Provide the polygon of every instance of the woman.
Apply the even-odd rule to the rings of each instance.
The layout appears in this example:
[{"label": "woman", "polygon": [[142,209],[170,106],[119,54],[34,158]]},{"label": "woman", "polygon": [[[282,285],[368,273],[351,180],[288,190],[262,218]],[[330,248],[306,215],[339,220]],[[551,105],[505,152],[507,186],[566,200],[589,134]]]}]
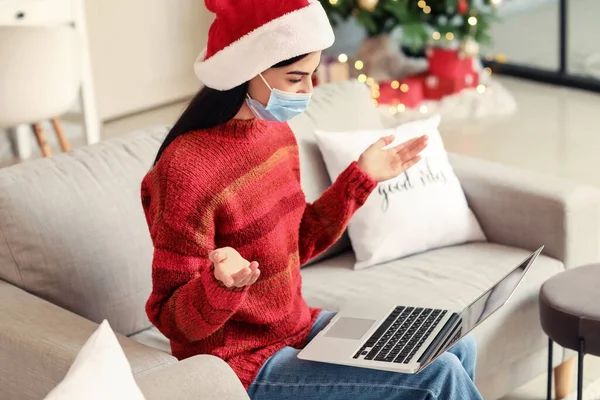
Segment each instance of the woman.
[{"label": "woman", "polygon": [[475,348],[471,339],[458,344],[419,375],[408,375],[300,361],[295,354],[330,321],[333,314],[308,307],[301,294],[300,266],[335,243],[356,210],[361,207],[379,182],[394,178],[419,161],[419,153],[426,147],[426,136],[384,151],[394,138],[381,138],[352,163],[316,202],[307,205],[300,184],[298,147],[286,121],[306,110],[312,91],[311,77],[318,66],[322,50],[333,44],[333,33],[320,2],[312,0],[206,0],[207,9],[217,14],[210,30],[207,48],[196,62],[195,71],[205,85],[169,133],[159,151],[155,165],[142,182],[142,201],[155,250],[152,269],[153,291],[147,303],[147,314],[154,325],[170,340],[173,354],[180,359],[200,354],[211,354],[226,360],[254,399],[396,399],[480,399],[473,382]]}]

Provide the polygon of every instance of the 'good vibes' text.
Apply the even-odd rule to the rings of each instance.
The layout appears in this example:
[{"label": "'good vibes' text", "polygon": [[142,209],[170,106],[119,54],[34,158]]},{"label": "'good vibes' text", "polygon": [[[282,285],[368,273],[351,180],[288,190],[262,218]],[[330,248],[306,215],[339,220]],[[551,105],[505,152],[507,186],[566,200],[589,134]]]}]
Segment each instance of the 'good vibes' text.
[{"label": "'good vibes' text", "polygon": [[447,183],[447,177],[442,170],[435,171],[431,166],[429,161],[426,157],[423,162],[412,168],[393,181],[385,182],[378,185],[378,192],[382,199],[382,211],[385,212],[389,209],[390,200],[390,196],[407,191],[415,189],[419,186],[425,186],[438,183],[445,184]]}]

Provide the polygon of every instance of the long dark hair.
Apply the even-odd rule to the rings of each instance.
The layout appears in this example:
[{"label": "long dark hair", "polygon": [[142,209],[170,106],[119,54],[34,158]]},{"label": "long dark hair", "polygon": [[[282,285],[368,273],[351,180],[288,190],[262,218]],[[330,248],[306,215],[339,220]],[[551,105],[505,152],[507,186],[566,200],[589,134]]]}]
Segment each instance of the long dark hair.
[{"label": "long dark hair", "polygon": [[[246,95],[248,91],[249,82],[246,82],[232,89],[224,91],[216,90],[208,87],[204,87],[197,93],[188,106],[166,136],[157,154],[154,164],[156,164],[166,149],[174,140],[180,136],[190,132],[214,127],[226,123],[235,117],[242,107],[246,99]],[[306,54],[280,62],[271,68],[279,68],[291,65],[307,56]]]}]

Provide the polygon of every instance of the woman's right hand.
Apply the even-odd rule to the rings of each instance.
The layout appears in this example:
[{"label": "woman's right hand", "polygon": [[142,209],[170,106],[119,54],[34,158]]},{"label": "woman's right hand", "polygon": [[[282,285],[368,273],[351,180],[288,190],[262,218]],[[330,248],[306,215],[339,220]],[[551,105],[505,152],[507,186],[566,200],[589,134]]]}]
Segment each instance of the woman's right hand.
[{"label": "woman's right hand", "polygon": [[215,278],[224,284],[228,288],[239,288],[251,285],[255,283],[260,275],[259,265],[257,261],[251,262],[245,260],[235,249],[228,247],[213,250],[208,256],[214,266],[214,274]]}]

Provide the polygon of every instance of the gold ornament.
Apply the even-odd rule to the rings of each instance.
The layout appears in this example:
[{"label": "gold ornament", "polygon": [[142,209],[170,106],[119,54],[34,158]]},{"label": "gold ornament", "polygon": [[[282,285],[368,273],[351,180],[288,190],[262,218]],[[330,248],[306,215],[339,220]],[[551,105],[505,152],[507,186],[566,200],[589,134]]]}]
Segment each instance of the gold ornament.
[{"label": "gold ornament", "polygon": [[359,0],[358,3],[359,7],[367,11],[372,12],[375,10],[378,5],[379,1],[380,0]]},{"label": "gold ornament", "polygon": [[475,57],[480,54],[479,53],[479,44],[472,38],[467,38],[461,42],[461,52],[464,56],[471,57]]}]

